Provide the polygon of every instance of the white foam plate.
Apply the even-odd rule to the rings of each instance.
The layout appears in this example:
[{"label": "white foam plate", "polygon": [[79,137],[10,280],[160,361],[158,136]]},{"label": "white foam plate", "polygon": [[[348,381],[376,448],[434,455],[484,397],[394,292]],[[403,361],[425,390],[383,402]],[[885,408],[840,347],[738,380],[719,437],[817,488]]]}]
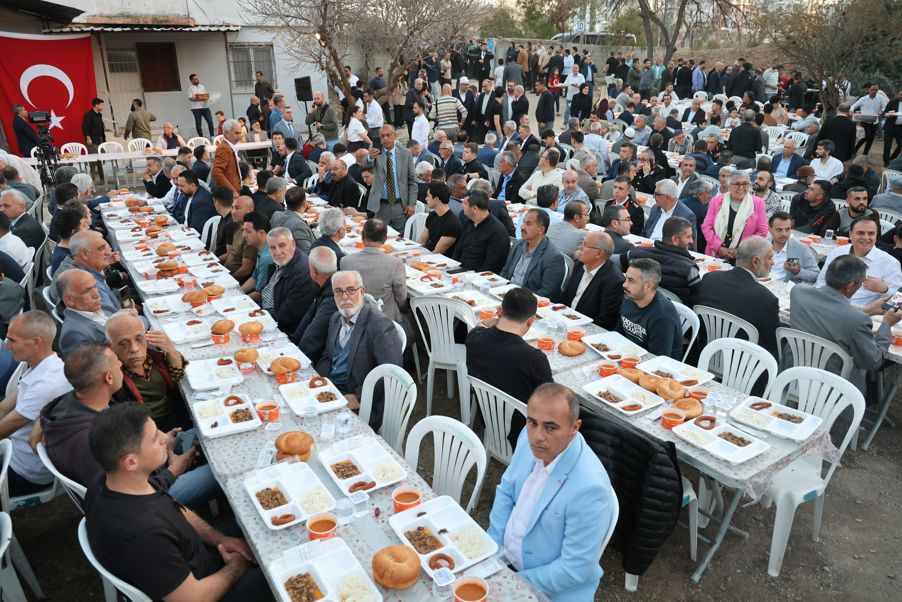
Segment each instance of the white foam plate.
[{"label": "white foam plate", "polygon": [[[339,409],[347,405],[347,400],[329,379],[326,379],[327,384],[313,389],[310,388],[311,379],[279,386],[279,391],[286,400],[290,408],[299,416],[305,416],[305,408],[312,407],[319,413],[323,413]],[[333,393],[337,399],[329,402],[319,402],[315,396],[326,391]]]},{"label": "white foam plate", "polygon": [[[393,459],[389,453],[375,438],[358,436],[341,441],[327,449],[319,452],[319,458],[326,471],[342,491],[346,494],[351,486],[361,481],[376,482],[376,486],[368,490],[370,494],[377,489],[390,486],[403,480],[407,477],[406,471]],[[345,461],[351,461],[361,473],[343,480],[339,479],[332,469],[332,465]],[[401,475],[388,481],[382,481],[376,478],[374,474],[383,463],[391,463]]]},{"label": "white foam plate", "polygon": [[[176,344],[209,339],[211,335],[211,325],[217,320],[193,316],[180,320],[163,324],[162,329],[172,342]],[[186,324],[191,321],[200,321],[202,324],[190,325]]]},{"label": "white foam plate", "polygon": [[[740,464],[768,450],[771,445],[744,432],[734,428],[719,418],[711,430],[702,429],[695,424],[694,420],[675,426],[671,431],[681,439],[715,456],[732,464]],[[729,432],[751,443],[743,447],[732,444],[718,436],[724,432]],[[707,443],[702,444],[687,437],[687,433],[698,433],[711,440]]]},{"label": "white foam plate", "polygon": [[272,331],[277,328],[277,324],[268,311],[264,310],[255,310],[264,312],[264,315],[260,316],[249,316],[253,311],[242,310],[240,312],[236,310],[235,312],[230,312],[229,319],[235,322],[236,328],[242,324],[255,321],[261,323],[264,327],[264,331]]},{"label": "white foam plate", "polygon": [[[246,295],[239,295],[230,297],[218,299],[210,302],[216,311],[225,317],[231,319],[231,315],[243,312],[249,312],[260,308],[258,304]],[[233,311],[224,311],[233,308]]]},{"label": "white foam plate", "polygon": [[509,283],[509,281],[496,274],[488,272],[472,272],[470,273],[459,275],[479,286],[485,285],[491,287],[495,287],[502,286]]},{"label": "white foam plate", "polygon": [[701,385],[713,379],[713,374],[688,365],[668,357],[662,356],[658,356],[649,360],[643,361],[635,367],[647,374],[652,374],[658,370],[673,374],[675,379],[679,381],[684,381],[688,379],[693,379],[698,381],[695,386]]},{"label": "white foam plate", "polygon": [[[183,294],[175,294],[147,300],[144,303],[144,311],[158,317],[162,317],[176,313],[186,312],[191,309],[191,304],[181,300]],[[159,309],[162,313],[156,313]]]},{"label": "white foam plate", "polygon": [[370,577],[369,571],[364,569],[341,537],[328,540],[315,540],[286,551],[265,569],[270,574],[281,602],[293,602],[285,588],[285,584],[290,578],[305,574],[310,575],[323,595],[321,602],[343,602],[338,590],[346,580],[354,575],[361,575],[369,587],[373,602],[383,602],[382,590],[375,585]]},{"label": "white foam plate", "polygon": [[[261,421],[247,395],[237,395],[244,403],[232,406],[224,406],[226,397],[194,403],[191,407],[195,423],[203,435],[210,438],[215,438],[253,430],[262,425]],[[231,419],[231,414],[240,409],[248,409],[251,413],[253,420],[235,423]],[[200,418],[200,408],[216,407],[221,410],[222,414],[209,418]],[[188,370],[195,364],[191,363],[188,367]],[[219,426],[212,427],[213,423]]]},{"label": "white foam plate", "polygon": [[[634,383],[619,375],[616,374],[584,385],[583,390],[592,397],[602,403],[607,405],[624,414],[630,416],[661,405],[665,403],[664,399],[646,390]],[[604,392],[609,392],[623,401],[615,403],[607,400],[600,396]],[[640,409],[628,411],[622,408],[636,403],[643,405]],[[634,398],[633,394],[649,402]]]},{"label": "white foam plate", "polygon": [[[306,522],[310,516],[319,512],[327,512],[335,509],[335,500],[324,485],[305,462],[283,462],[259,470],[251,474],[244,482],[244,486],[254,505],[268,528],[275,531],[282,530]],[[312,513],[305,512],[300,502],[304,495],[318,490],[322,491],[332,503],[327,507]],[[285,498],[287,503],[269,510],[264,509],[257,498],[256,493],[268,488],[274,488],[279,490]],[[273,525],[271,518],[292,513],[297,519],[283,525]]]},{"label": "white foam plate", "polygon": [[[803,441],[809,438],[823,423],[822,418],[757,397],[749,397],[731,410],[730,417],[737,422],[762,430],[779,437],[799,441]],[[776,412],[789,414],[803,418],[803,422],[796,424],[779,418],[773,415]],[[762,410],[754,410],[749,407],[754,403],[765,401],[773,405]],[[754,418],[761,420],[766,424],[759,424]]]},{"label": "white foam plate", "polygon": [[460,267],[460,263],[443,255],[437,254],[428,254],[417,259],[431,265],[429,266],[435,266],[445,264],[448,269],[454,269]]},{"label": "white foam plate", "polygon": [[[389,517],[389,523],[403,544],[417,551],[404,534],[421,526],[427,529],[443,544],[442,548],[425,555],[418,554],[422,568],[431,578],[433,573],[429,566],[430,558],[436,554],[444,554],[452,558],[455,563],[454,574],[463,571],[487,558],[498,551],[498,546],[476,522],[450,496],[441,496]],[[457,535],[473,529],[482,537],[485,547],[483,554],[471,559],[466,557],[461,549],[455,545],[454,539]],[[426,512],[422,517],[416,515]],[[447,533],[438,533],[447,529]]]},{"label": "white foam plate", "polygon": [[[621,355],[635,355],[641,357],[648,352],[619,333],[615,332],[607,332],[583,337],[582,342],[586,344],[587,348],[605,357],[610,354]],[[592,346],[592,343],[605,345],[611,350],[608,352],[603,352]]]},{"label": "white foam plate", "polygon": [[[407,286],[418,293],[426,295],[432,295],[447,292],[453,290],[453,285],[450,280],[434,281],[424,281],[417,279],[407,279]],[[440,287],[432,286],[435,284],[440,284]]]},{"label": "white foam plate", "polygon": [[154,294],[173,293],[179,290],[179,285],[174,279],[170,278],[158,280],[138,280],[134,283],[140,288],[142,292],[149,294]]},{"label": "white foam plate", "polygon": [[[584,315],[568,307],[555,311],[551,308],[561,304],[552,304],[548,306],[537,309],[537,315],[547,320],[554,319],[568,327],[573,326],[581,326],[592,323],[592,318]],[[570,317],[567,316],[575,316],[575,319]]]},{"label": "white foam plate", "polygon": [[[204,390],[217,389],[223,385],[233,385],[243,382],[243,377],[237,366],[237,363],[232,356],[223,358],[231,360],[231,364],[226,366],[220,366],[216,363],[223,357],[219,357],[207,360],[194,360],[186,367],[186,375],[190,386],[196,390]],[[234,333],[230,336],[234,337],[238,333]],[[226,373],[230,376],[222,376]]]},{"label": "white foam plate", "polygon": [[310,367],[311,362],[299,348],[290,342],[284,341],[269,347],[263,347],[257,348],[259,355],[257,362],[258,368],[265,374],[269,376],[275,376],[269,369],[272,362],[280,356],[291,357],[301,362],[301,369],[305,370]]}]

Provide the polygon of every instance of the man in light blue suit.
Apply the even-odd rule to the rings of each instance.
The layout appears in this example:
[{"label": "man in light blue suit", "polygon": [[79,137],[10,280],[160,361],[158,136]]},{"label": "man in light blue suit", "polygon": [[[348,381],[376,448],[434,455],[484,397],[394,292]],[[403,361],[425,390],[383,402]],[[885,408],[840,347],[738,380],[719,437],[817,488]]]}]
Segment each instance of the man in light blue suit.
[{"label": "man in light blue suit", "polygon": [[580,426],[578,398],[570,389],[555,383],[547,383],[537,388],[529,400],[527,408],[527,427],[521,432],[511,463],[497,488],[488,533],[497,544],[506,547],[513,559],[512,564],[519,574],[556,602],[592,602],[603,573],[599,563],[603,541],[610,529],[615,500],[608,476],[600,461],[578,431]]}]

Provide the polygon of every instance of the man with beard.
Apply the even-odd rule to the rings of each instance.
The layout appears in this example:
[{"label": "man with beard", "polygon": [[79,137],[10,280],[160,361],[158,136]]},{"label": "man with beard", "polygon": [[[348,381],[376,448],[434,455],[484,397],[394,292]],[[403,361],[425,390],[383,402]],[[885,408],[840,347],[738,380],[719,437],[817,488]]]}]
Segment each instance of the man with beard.
[{"label": "man with beard", "polygon": [[683,352],[681,320],[677,311],[670,300],[657,290],[661,279],[661,268],[657,261],[647,258],[641,258],[630,261],[623,286],[624,296],[620,311],[620,319],[614,330],[623,335],[629,340],[656,355],[668,356],[681,361]]},{"label": "man with beard", "polygon": [[267,282],[261,291],[262,299],[262,308],[269,311],[282,332],[293,333],[310,306],[319,287],[315,284],[310,275],[307,255],[297,248],[291,232],[286,228],[273,228],[268,235],[269,248],[273,263],[268,267]]}]

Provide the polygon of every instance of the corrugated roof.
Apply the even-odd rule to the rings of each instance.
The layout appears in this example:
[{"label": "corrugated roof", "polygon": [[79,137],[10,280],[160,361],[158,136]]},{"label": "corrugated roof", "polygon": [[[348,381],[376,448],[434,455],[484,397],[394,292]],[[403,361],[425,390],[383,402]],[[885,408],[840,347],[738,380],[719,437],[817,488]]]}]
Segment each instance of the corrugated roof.
[{"label": "corrugated roof", "polygon": [[0,0],[0,8],[6,8],[20,12],[37,16],[56,23],[67,24],[83,13],[84,11],[76,8],[43,0]]},{"label": "corrugated roof", "polygon": [[152,27],[129,25],[123,25],[119,26],[111,25],[98,26],[88,25],[83,26],[72,26],[68,27],[44,29],[43,33],[51,34],[58,33],[110,32],[143,31],[189,32],[205,32],[238,31],[242,28],[237,25],[210,26],[200,25],[192,27]]}]

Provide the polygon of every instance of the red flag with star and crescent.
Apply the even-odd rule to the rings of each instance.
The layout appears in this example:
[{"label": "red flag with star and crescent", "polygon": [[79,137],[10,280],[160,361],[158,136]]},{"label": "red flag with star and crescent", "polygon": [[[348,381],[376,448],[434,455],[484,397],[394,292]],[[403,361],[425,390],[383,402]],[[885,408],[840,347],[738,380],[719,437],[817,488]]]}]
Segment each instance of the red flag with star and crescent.
[{"label": "red flag with star and crescent", "polygon": [[95,81],[92,45],[89,34],[52,36],[19,34],[0,32],[0,56],[17,58],[0,61],[0,103],[3,128],[11,151],[17,154],[18,144],[13,128],[13,116],[10,110],[13,105],[22,104],[28,112],[45,111],[51,115],[50,132],[57,148],[69,142],[86,143],[81,128],[84,114],[91,109],[91,102],[97,93]]}]

